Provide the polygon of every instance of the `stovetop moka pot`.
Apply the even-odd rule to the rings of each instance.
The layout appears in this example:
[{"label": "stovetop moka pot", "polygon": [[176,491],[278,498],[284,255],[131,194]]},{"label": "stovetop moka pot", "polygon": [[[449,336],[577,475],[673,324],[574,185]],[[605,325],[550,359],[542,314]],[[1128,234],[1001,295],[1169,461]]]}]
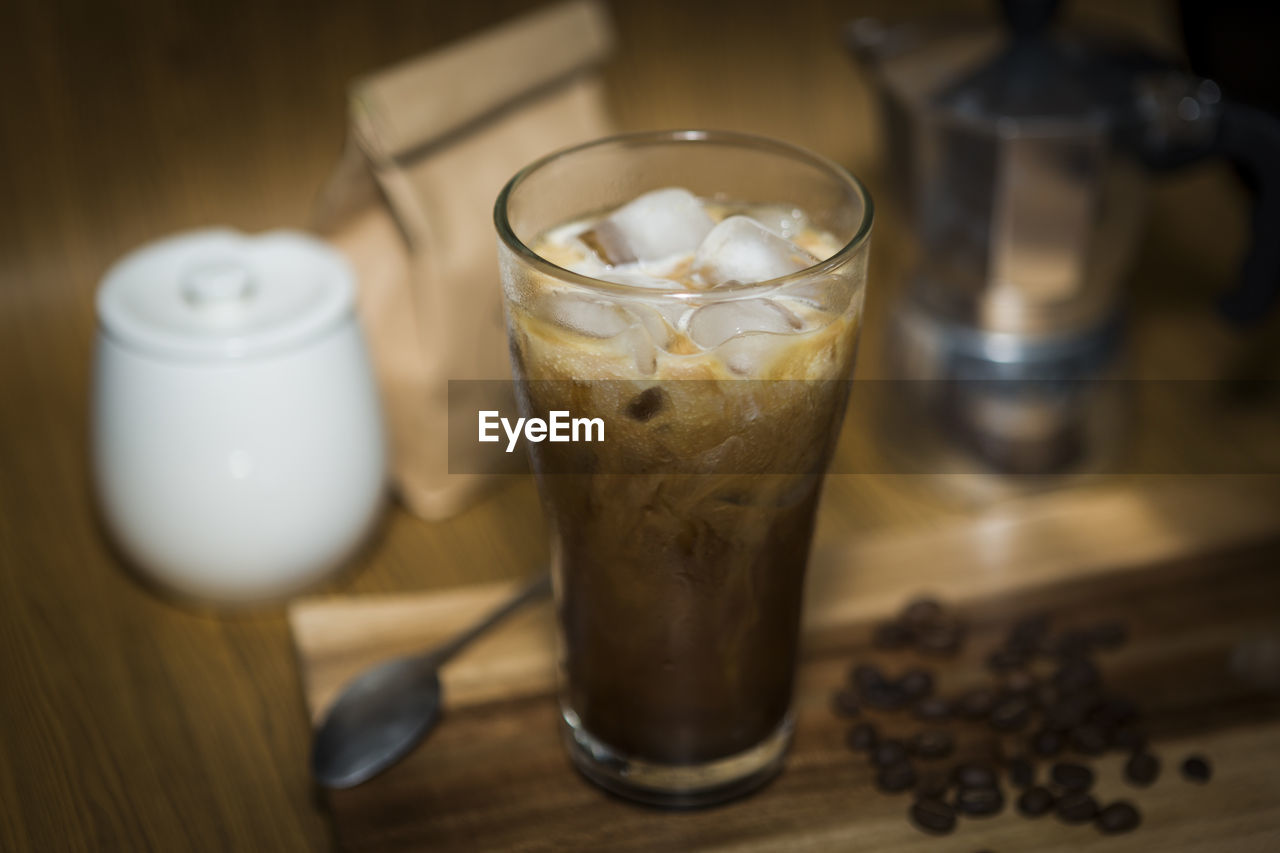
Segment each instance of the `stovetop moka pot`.
[{"label": "stovetop moka pot", "polygon": [[1114,375],[1122,344],[1125,281],[1142,229],[1145,189],[1149,175],[1214,156],[1227,156],[1256,179],[1253,238],[1238,281],[1221,296],[1220,307],[1240,325],[1259,319],[1275,299],[1280,274],[1280,121],[1261,111],[1229,101],[1213,81],[1195,76],[1166,56],[1104,36],[1067,33],[1052,26],[1057,0],[1002,0],[1003,23],[946,21],[891,26],[868,18],[851,22],[846,37],[859,64],[867,71],[879,96],[892,189],[908,215],[918,246],[918,259],[892,320],[890,364],[902,379],[919,379],[926,417],[996,471],[1026,473],[1056,472],[1074,464],[1115,427],[1099,425],[1097,385]]},{"label": "stovetop moka pot", "polygon": [[852,22],[848,34],[854,54],[871,75],[881,99],[887,136],[886,147],[898,196],[905,201],[922,249],[916,296],[942,316],[980,329],[1029,337],[1058,336],[1098,327],[1120,308],[1123,283],[1140,231],[1147,174],[1216,155],[1227,156],[1257,175],[1261,190],[1255,212],[1254,239],[1238,283],[1222,299],[1225,313],[1242,323],[1262,315],[1280,281],[1280,120],[1224,99],[1217,85],[1140,46],[1105,38],[1060,32],[1051,27],[1057,0],[1003,0],[1004,25],[888,26],[867,18]]}]

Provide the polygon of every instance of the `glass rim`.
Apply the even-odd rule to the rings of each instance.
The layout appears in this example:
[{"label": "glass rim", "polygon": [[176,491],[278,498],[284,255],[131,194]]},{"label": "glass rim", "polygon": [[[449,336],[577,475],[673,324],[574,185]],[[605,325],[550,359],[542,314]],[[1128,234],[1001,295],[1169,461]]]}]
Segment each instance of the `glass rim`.
[{"label": "glass rim", "polygon": [[[742,296],[776,289],[794,281],[808,280],[835,270],[866,243],[872,230],[874,207],[870,193],[858,178],[840,164],[797,145],[755,134],[732,131],[687,129],[679,130],[633,132],[610,135],[554,151],[524,166],[504,186],[495,200],[494,223],[499,237],[508,248],[536,269],[557,279],[615,295],[658,295],[701,300]],[[862,217],[854,234],[842,247],[829,257],[801,270],[764,281],[719,286],[705,290],[690,290],[681,287],[655,288],[609,281],[582,274],[558,265],[538,254],[515,234],[508,219],[507,210],[511,195],[531,175],[554,162],[590,149],[608,146],[635,146],[685,142],[709,142],[768,152],[805,162],[826,172],[847,188],[863,203]]]}]

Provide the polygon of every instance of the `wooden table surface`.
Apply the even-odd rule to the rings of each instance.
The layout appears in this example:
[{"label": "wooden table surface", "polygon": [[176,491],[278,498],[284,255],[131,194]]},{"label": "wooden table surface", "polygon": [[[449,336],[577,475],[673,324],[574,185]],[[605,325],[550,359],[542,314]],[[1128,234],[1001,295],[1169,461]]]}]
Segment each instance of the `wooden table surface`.
[{"label": "wooden table surface", "polygon": [[[331,836],[306,774],[308,726],[282,608],[221,618],[164,602],[132,580],[103,543],[89,498],[85,437],[94,289],[108,263],[139,244],[182,229],[225,223],[250,231],[304,224],[317,191],[338,157],[344,130],[344,85],[352,77],[435,47],[534,5],[523,1],[475,4],[319,2],[306,4],[11,0],[0,7],[0,481],[0,849],[306,850],[326,847]],[[839,48],[838,24],[859,14],[919,15],[937,7],[984,8],[981,2],[810,0],[788,4],[738,3],[730,18],[707,3],[615,3],[619,42],[606,73],[615,118],[622,129],[708,125],[789,138],[847,164],[879,189],[878,152],[868,90]],[[1210,293],[1230,279],[1245,233],[1244,197],[1224,167],[1208,166],[1168,179],[1154,189],[1152,217],[1135,276],[1137,361],[1147,376],[1217,378],[1247,363],[1275,366],[1275,328],[1234,338],[1209,311]],[[449,522],[429,524],[394,511],[377,543],[332,590],[351,594],[431,588],[515,577],[544,559],[545,544],[532,483],[520,480]],[[942,506],[904,488],[896,477],[833,477],[820,519],[818,539],[833,543],[891,523],[917,523],[982,508]],[[1163,2],[1076,3],[1074,17],[1139,27],[1158,44],[1177,45],[1176,23]],[[873,317],[900,265],[891,218],[883,220],[873,255]],[[878,328],[871,324],[863,352],[874,353]],[[859,375],[875,376],[875,359],[868,357]]]}]

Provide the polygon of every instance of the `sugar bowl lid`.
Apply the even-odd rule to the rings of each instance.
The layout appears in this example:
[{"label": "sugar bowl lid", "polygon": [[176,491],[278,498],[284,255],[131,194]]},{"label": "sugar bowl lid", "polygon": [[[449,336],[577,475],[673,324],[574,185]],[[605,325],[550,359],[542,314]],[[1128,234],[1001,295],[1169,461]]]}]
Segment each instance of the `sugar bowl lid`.
[{"label": "sugar bowl lid", "polygon": [[326,333],[351,314],[354,303],[354,274],[341,254],[317,238],[299,232],[280,230],[254,236],[227,229],[207,229],[179,234],[144,246],[123,257],[107,271],[97,293],[97,314],[104,333],[122,345],[151,356],[179,360],[221,361],[247,358],[293,350]]}]

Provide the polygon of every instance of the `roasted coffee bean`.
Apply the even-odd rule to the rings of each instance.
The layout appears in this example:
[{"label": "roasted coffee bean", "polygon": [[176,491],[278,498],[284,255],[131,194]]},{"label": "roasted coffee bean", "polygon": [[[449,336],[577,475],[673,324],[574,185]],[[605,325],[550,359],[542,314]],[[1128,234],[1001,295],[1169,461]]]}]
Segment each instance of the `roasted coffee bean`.
[{"label": "roasted coffee bean", "polygon": [[1041,786],[1033,786],[1024,791],[1017,800],[1017,807],[1019,812],[1028,817],[1040,817],[1055,807],[1056,799],[1050,790]]},{"label": "roasted coffee bean", "polygon": [[1051,729],[1041,729],[1035,733],[1031,741],[1031,748],[1037,754],[1043,757],[1052,757],[1058,755],[1062,750],[1065,742],[1061,733]]},{"label": "roasted coffee bean", "polygon": [[1061,820],[1067,823],[1083,823],[1091,821],[1097,814],[1098,808],[1095,799],[1087,793],[1083,792],[1067,793],[1057,802],[1056,813]]},{"label": "roasted coffee bean", "polygon": [[932,797],[939,798],[943,797],[950,787],[950,781],[944,773],[935,772],[922,775],[916,786],[916,792],[921,797]]},{"label": "roasted coffee bean", "polygon": [[664,390],[658,387],[650,387],[633,398],[627,406],[626,411],[627,415],[634,420],[641,422],[646,422],[660,413],[667,405],[669,401],[667,394]]},{"label": "roasted coffee bean", "polygon": [[1089,712],[1089,721],[1103,728],[1112,729],[1128,725],[1138,717],[1137,706],[1129,700],[1118,696],[1106,696]]},{"label": "roasted coffee bean", "polygon": [[1123,645],[1128,640],[1128,629],[1123,623],[1117,620],[1107,620],[1095,624],[1086,630],[1090,643],[1097,648],[1107,650],[1113,650]]},{"label": "roasted coffee bean", "polygon": [[1084,765],[1065,762],[1059,762],[1053,765],[1050,774],[1052,781],[1067,791],[1076,792],[1088,790],[1094,783],[1094,773],[1092,769]]},{"label": "roasted coffee bean", "polygon": [[950,732],[940,729],[928,729],[915,734],[910,741],[909,745],[912,753],[920,758],[931,759],[942,758],[951,754],[954,749],[954,739]]},{"label": "roasted coffee bean", "polygon": [[1072,748],[1081,753],[1093,756],[1100,755],[1106,751],[1109,739],[1106,733],[1096,726],[1086,724],[1074,728],[1069,735]]},{"label": "roasted coffee bean", "polygon": [[1181,771],[1184,777],[1191,781],[1202,784],[1210,780],[1212,773],[1212,768],[1207,759],[1199,755],[1193,755],[1188,757],[1182,762]]},{"label": "roasted coffee bean", "polygon": [[1058,658],[1061,644],[1058,636],[1050,633],[1046,633],[1039,638],[1036,647],[1037,656],[1044,658]]},{"label": "roasted coffee bean", "polygon": [[1035,646],[1046,635],[1049,625],[1048,615],[1041,613],[1029,615],[1020,619],[1011,626],[1008,635],[1008,644],[1022,646]]},{"label": "roasted coffee bean", "polygon": [[896,650],[904,648],[911,644],[914,637],[910,627],[897,622],[886,622],[876,627],[873,633],[872,642],[873,647],[882,650]]},{"label": "roasted coffee bean", "polygon": [[995,787],[998,783],[997,775],[993,769],[988,765],[976,762],[966,762],[956,767],[952,777],[956,784],[962,787],[973,788]]},{"label": "roasted coffee bean", "polygon": [[897,682],[897,687],[908,700],[916,700],[924,698],[932,693],[934,685],[933,674],[925,669],[908,669]]},{"label": "roasted coffee bean", "polygon": [[912,763],[903,760],[881,767],[877,775],[877,785],[883,791],[890,793],[896,793],[904,791],[914,786],[917,780],[917,775]]},{"label": "roasted coffee bean", "polygon": [[1008,773],[1011,783],[1016,787],[1025,789],[1030,787],[1034,784],[1035,768],[1031,761],[1024,758],[1014,758],[1008,764]]},{"label": "roasted coffee bean", "polygon": [[1031,718],[1031,705],[1025,698],[1015,696],[999,702],[990,714],[989,723],[994,729],[1004,732],[1018,731],[1026,727]]},{"label": "roasted coffee bean", "polygon": [[890,683],[871,687],[861,692],[861,698],[866,705],[877,710],[894,711],[901,709],[908,703],[908,699],[901,689],[895,684]]},{"label": "roasted coffee bean", "polygon": [[877,731],[872,724],[864,722],[851,727],[846,736],[846,744],[852,751],[869,751],[875,747],[879,740]]},{"label": "roasted coffee bean", "polygon": [[1061,693],[1054,685],[1047,683],[1038,683],[1033,690],[1032,697],[1034,703],[1043,709],[1053,708],[1061,699]]},{"label": "roasted coffee bean", "polygon": [[904,743],[900,739],[883,739],[871,749],[870,756],[872,763],[879,767],[884,767],[904,761],[908,758],[908,751]]},{"label": "roasted coffee bean", "polygon": [[1026,758],[1027,752],[1025,745],[1018,738],[1011,737],[997,737],[983,741],[983,745],[987,747],[986,753],[991,760],[1001,765],[1006,765],[1012,761]]},{"label": "roasted coffee bean", "polygon": [[920,626],[936,622],[943,614],[943,608],[940,602],[931,597],[923,596],[910,601],[900,614],[901,621],[911,626]]},{"label": "roasted coffee bean", "polygon": [[1139,825],[1141,817],[1137,809],[1127,801],[1118,801],[1107,806],[1100,811],[1095,820],[1098,829],[1107,834],[1117,834],[1131,831]]},{"label": "roasted coffee bean", "polygon": [[1062,632],[1056,639],[1055,652],[1057,657],[1065,659],[1085,659],[1092,650],[1092,642],[1089,634],[1085,631],[1077,629]]},{"label": "roasted coffee bean", "polygon": [[955,806],[957,810],[967,815],[977,817],[994,815],[1004,808],[1004,795],[998,787],[983,787],[962,787],[955,793]]},{"label": "roasted coffee bean", "polygon": [[989,653],[986,659],[986,666],[994,672],[1006,672],[1023,667],[1026,663],[1026,656],[1020,650],[1006,646],[1002,646]]},{"label": "roasted coffee bean", "polygon": [[834,712],[839,716],[848,717],[855,717],[859,715],[861,708],[856,692],[851,688],[843,688],[834,693],[832,704]]},{"label": "roasted coffee bean", "polygon": [[951,716],[951,707],[949,702],[942,697],[930,696],[919,701],[914,707],[914,715],[920,720],[944,720]]},{"label": "roasted coffee bean", "polygon": [[1085,722],[1089,714],[1098,703],[1096,695],[1087,691],[1064,696],[1053,705],[1045,709],[1044,716],[1046,727],[1067,730],[1075,727]]},{"label": "roasted coffee bean", "polygon": [[1132,784],[1142,787],[1150,786],[1157,778],[1160,770],[1160,762],[1157,756],[1145,752],[1138,752],[1131,756],[1126,763],[1124,769],[1125,778]]},{"label": "roasted coffee bean", "polygon": [[1019,669],[1008,673],[1003,682],[1003,689],[1006,694],[1025,697],[1028,701],[1032,700],[1038,684],[1034,676],[1024,670]]},{"label": "roasted coffee bean", "polygon": [[961,716],[973,719],[982,719],[989,716],[995,705],[997,697],[992,690],[985,688],[975,688],[961,695],[956,706],[956,710]]},{"label": "roasted coffee bean", "polygon": [[1092,687],[1099,683],[1101,677],[1096,665],[1084,658],[1071,658],[1063,663],[1054,674],[1053,678],[1055,686],[1066,693],[1072,693]]},{"label": "roasted coffee bean", "polygon": [[950,805],[939,799],[928,797],[924,797],[917,800],[909,810],[909,818],[916,827],[930,834],[943,835],[950,833],[955,828],[956,822],[955,811]]},{"label": "roasted coffee bean", "polygon": [[916,646],[922,653],[939,656],[951,656],[958,652],[963,644],[964,634],[964,628],[958,623],[945,618],[937,622],[921,628],[916,632]]},{"label": "roasted coffee bean", "polygon": [[999,736],[987,742],[991,747],[987,754],[999,765],[1004,766],[1015,761],[1025,761],[1030,755],[1023,740],[1017,736]]},{"label": "roasted coffee bean", "polygon": [[1110,745],[1116,749],[1129,752],[1139,752],[1145,749],[1147,742],[1145,734],[1140,730],[1133,727],[1122,727],[1110,733]]},{"label": "roasted coffee bean", "polygon": [[887,680],[882,671],[873,664],[864,663],[857,665],[851,670],[849,679],[851,684],[860,691],[864,691],[887,684]]}]

